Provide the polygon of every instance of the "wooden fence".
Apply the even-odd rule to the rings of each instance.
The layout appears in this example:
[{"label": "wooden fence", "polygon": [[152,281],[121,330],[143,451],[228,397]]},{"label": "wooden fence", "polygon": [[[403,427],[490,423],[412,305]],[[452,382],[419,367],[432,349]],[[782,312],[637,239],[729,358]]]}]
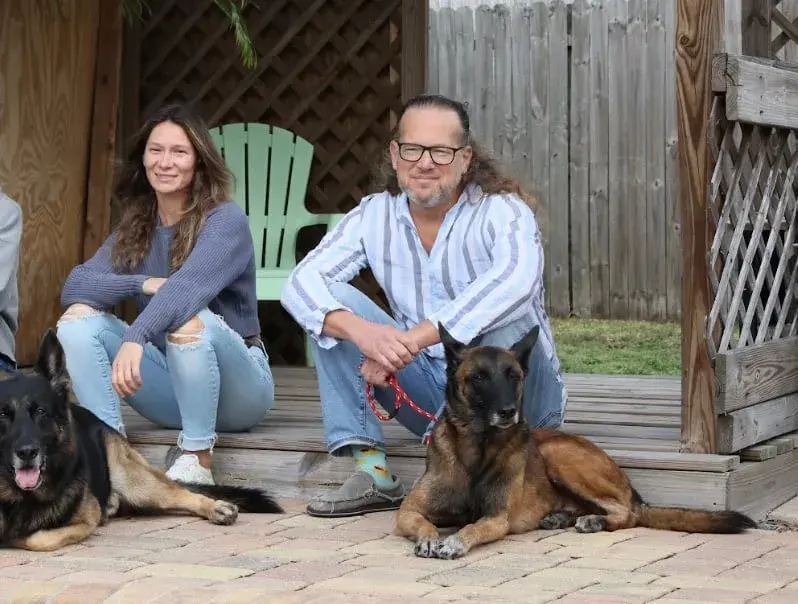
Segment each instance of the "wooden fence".
[{"label": "wooden fence", "polygon": [[467,0],[433,0],[430,5],[429,88],[469,102],[475,134],[533,188],[541,200],[547,237],[546,282],[550,314],[643,319],[676,319],[680,308],[681,251],[676,199],[678,184],[673,56],[675,33],[675,0],[508,0],[491,6]]},{"label": "wooden fence", "polygon": [[[681,229],[677,200],[678,188],[677,133],[674,56],[676,0],[430,0],[428,89],[468,102],[476,135],[536,192],[542,203],[542,219],[547,234],[546,263],[547,300],[551,314],[623,319],[676,320],[680,316],[682,266]],[[788,43],[782,27],[798,17],[798,0],[782,0],[774,11],[771,50],[773,57],[798,62],[798,46]]]}]

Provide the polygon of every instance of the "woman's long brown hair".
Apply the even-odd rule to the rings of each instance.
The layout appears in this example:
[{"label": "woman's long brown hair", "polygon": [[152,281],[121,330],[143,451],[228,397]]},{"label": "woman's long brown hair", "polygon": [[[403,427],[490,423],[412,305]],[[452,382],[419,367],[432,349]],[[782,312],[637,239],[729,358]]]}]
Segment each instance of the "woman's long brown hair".
[{"label": "woman's long brown hair", "polygon": [[112,262],[117,269],[124,272],[134,272],[148,252],[157,223],[157,204],[154,191],[147,178],[143,162],[146,145],[152,130],[161,123],[170,122],[182,127],[194,149],[196,158],[195,173],[183,217],[175,225],[175,232],[170,251],[170,263],[172,272],[179,269],[191,252],[208,213],[211,209],[230,199],[232,176],[214,143],[204,122],[188,108],[180,104],[171,104],[160,109],[147,120],[136,135],[130,152],[118,178],[114,193],[114,200],[122,209],[122,216],[115,230],[116,236],[111,254]]}]

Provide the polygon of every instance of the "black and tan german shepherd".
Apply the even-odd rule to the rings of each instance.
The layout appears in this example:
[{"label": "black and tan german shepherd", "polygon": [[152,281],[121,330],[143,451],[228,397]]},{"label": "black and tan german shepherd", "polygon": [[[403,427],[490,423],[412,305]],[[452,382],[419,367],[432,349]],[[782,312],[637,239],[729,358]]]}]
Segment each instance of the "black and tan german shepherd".
[{"label": "black and tan german shepherd", "polygon": [[[580,533],[611,531],[638,526],[688,532],[735,533],[757,526],[751,518],[735,511],[711,511],[647,506],[614,460],[588,439],[551,429],[530,429],[523,415],[523,387],[528,358],[540,332],[538,326],[509,349],[489,346],[469,346],[458,343],[442,326],[438,328],[447,358],[446,409],[433,431],[427,453],[426,469],[397,511],[397,533],[415,542],[416,556],[449,559],[461,557],[475,546],[532,530],[574,527]],[[438,527],[459,527],[455,533],[441,540]]]},{"label": "black and tan german shepherd", "polygon": [[88,410],[69,401],[69,385],[62,348],[53,330],[48,330],[42,340],[34,372],[16,375],[0,382],[0,547],[14,547],[38,551],[50,551],[85,540],[99,527],[121,511],[155,513],[182,511],[204,518],[215,524],[228,525],[236,521],[239,510],[257,513],[282,513],[282,507],[266,492],[245,487],[229,486],[183,485],[168,478],[163,471],[150,465],[121,434],[109,427]]}]

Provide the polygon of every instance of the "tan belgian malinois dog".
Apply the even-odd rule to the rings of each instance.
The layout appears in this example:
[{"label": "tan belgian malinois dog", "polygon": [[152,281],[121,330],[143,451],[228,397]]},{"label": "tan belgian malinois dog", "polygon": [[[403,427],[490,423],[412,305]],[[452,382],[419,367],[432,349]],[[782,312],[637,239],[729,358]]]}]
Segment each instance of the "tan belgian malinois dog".
[{"label": "tan belgian malinois dog", "polygon": [[[627,476],[611,457],[588,439],[551,429],[530,429],[523,415],[523,389],[528,359],[540,333],[537,326],[509,349],[491,346],[468,346],[458,342],[442,326],[438,329],[447,355],[446,407],[432,434],[427,453],[426,469],[397,512],[397,533],[415,542],[416,556],[449,559],[461,557],[476,546],[532,530],[575,527],[576,532],[613,531],[636,526],[701,533],[737,533],[757,525],[750,517],[735,511],[712,512],[692,509],[648,507],[632,486]],[[442,540],[437,527],[460,527],[455,533]]]}]

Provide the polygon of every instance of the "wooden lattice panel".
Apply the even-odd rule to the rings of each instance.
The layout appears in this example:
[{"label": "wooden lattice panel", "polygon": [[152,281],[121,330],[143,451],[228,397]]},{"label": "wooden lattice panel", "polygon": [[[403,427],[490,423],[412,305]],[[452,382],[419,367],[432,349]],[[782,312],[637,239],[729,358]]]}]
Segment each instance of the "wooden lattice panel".
[{"label": "wooden lattice panel", "polygon": [[[248,4],[243,14],[259,60],[255,70],[248,70],[241,63],[227,19],[211,0],[165,0],[152,4],[152,12],[137,30],[127,32],[125,63],[138,71],[138,77],[126,76],[123,124],[132,132],[146,115],[168,101],[190,102],[210,126],[237,121],[265,122],[291,130],[313,143],[314,155],[306,204],[310,212],[345,212],[370,190],[371,170],[383,152],[402,102],[402,50],[403,0],[272,0]],[[304,358],[303,341],[299,329],[276,302],[262,303],[261,322],[275,364],[300,364]],[[385,298],[367,270],[353,283],[382,305]],[[310,227],[300,233],[297,254],[300,258],[317,242],[320,234]]]},{"label": "wooden lattice panel", "polygon": [[710,280],[713,301],[706,328],[710,354],[714,358],[718,353],[796,334],[796,302],[793,292],[797,266],[795,260],[796,178],[798,174],[798,143],[795,130],[728,121],[725,117],[724,95],[716,95],[713,101],[710,123],[710,150],[713,169],[709,194],[710,227],[714,236],[709,256]]},{"label": "wooden lattice panel", "polygon": [[397,71],[401,54],[401,0],[271,0],[265,3],[250,3],[243,13],[259,59],[258,67],[251,71],[242,66],[226,18],[210,0],[162,1],[142,27],[139,43],[141,78],[138,99],[141,114],[147,114],[172,99],[191,103],[211,126],[232,121],[262,121],[294,131],[313,143],[315,154],[307,205],[312,212],[333,212],[348,210],[368,191],[370,166],[387,143],[392,114],[401,106],[401,81]]},{"label": "wooden lattice panel", "polygon": [[770,45],[771,57],[794,61],[798,55],[798,3],[794,0],[772,0],[770,11],[771,31],[771,40]]}]

